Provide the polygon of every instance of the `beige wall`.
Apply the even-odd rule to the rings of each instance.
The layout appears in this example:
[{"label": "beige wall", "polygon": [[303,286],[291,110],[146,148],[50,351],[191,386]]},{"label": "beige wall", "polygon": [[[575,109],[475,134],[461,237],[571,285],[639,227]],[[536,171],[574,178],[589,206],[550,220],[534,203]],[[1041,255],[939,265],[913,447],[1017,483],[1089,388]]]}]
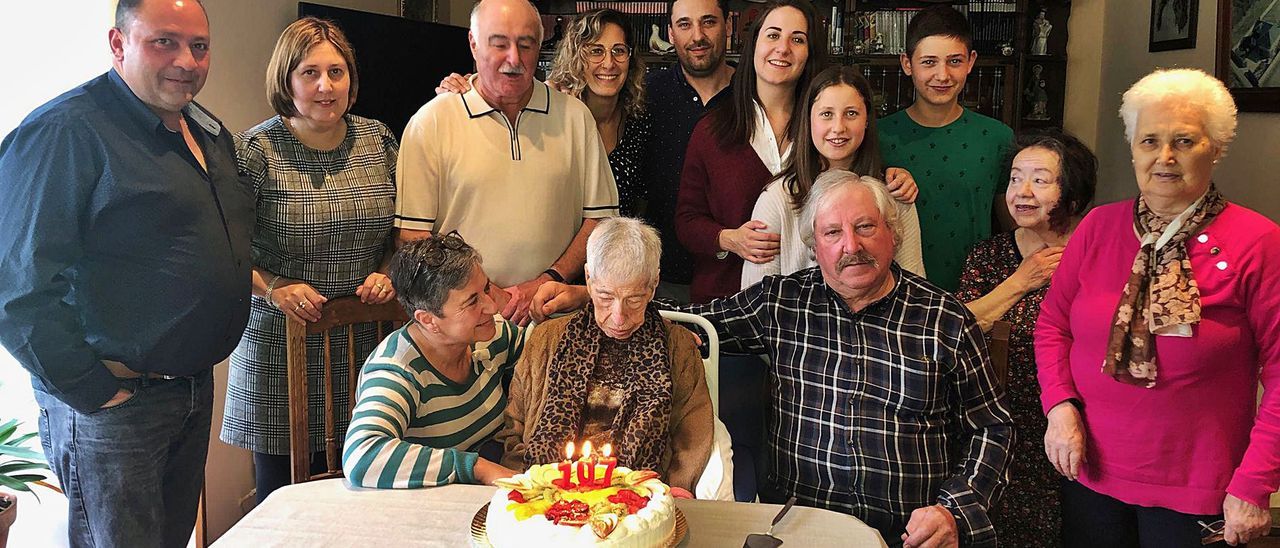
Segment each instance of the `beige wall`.
[{"label": "beige wall", "polygon": [[[1080,0],[1072,4],[1065,127],[1093,146],[1100,160],[1100,176],[1097,200],[1102,203],[1134,196],[1136,191],[1127,144],[1123,136],[1123,125],[1117,114],[1122,93],[1134,82],[1155,68],[1188,67],[1214,72],[1217,29],[1216,0],[1201,0],[1197,32],[1197,47],[1193,49],[1148,53],[1149,2],[1129,0]],[[1228,199],[1254,209],[1275,220],[1280,220],[1280,186],[1275,179],[1280,170],[1280,114],[1240,113],[1237,139],[1215,174],[1215,181]]]},{"label": "beige wall", "polygon": [[[297,0],[205,0],[211,24],[213,56],[209,78],[198,99],[234,131],[244,130],[274,114],[266,102],[264,87],[265,66],[280,32],[297,17]],[[207,469],[207,510],[209,539],[216,539],[243,516],[240,502],[253,487],[251,455],[246,451],[223,444],[217,438],[221,425],[228,367],[223,363],[215,369],[216,386],[214,418]],[[395,15],[399,14],[399,0],[322,0],[317,3]]]}]

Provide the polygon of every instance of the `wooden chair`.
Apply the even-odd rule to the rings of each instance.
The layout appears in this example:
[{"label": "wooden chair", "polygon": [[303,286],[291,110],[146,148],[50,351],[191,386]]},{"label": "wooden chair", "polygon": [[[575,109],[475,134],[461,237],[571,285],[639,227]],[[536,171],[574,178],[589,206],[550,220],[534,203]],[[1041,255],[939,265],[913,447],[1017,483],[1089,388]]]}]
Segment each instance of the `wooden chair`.
[{"label": "wooden chair", "polygon": [[[312,324],[286,319],[287,374],[289,409],[291,470],[292,483],[342,476],[340,458],[342,447],[337,441],[344,432],[335,432],[335,428],[331,330],[345,327],[347,345],[348,375],[348,400],[351,407],[355,406],[360,373],[366,356],[356,356],[355,325],[375,322],[378,340],[383,339],[388,333],[409,321],[409,317],[395,300],[379,305],[365,305],[355,295],[329,300],[324,306],[320,320]],[[306,336],[323,333],[324,395],[324,449],[326,456],[326,471],[313,476],[310,472],[311,453],[309,442]]]},{"label": "wooden chair", "polygon": [[1011,328],[1011,323],[1003,320],[996,320],[992,325],[989,335],[989,353],[998,385],[1003,388],[1007,387],[1008,377],[1008,363],[1009,339]]}]

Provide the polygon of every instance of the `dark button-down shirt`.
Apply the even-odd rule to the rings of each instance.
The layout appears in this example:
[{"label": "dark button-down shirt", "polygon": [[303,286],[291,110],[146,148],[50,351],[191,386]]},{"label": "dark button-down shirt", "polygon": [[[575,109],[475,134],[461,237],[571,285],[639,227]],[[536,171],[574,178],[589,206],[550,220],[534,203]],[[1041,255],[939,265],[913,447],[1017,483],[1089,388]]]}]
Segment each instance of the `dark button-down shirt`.
[{"label": "dark button-down shirt", "polygon": [[113,396],[120,385],[100,360],[116,360],[136,371],[182,376],[203,372],[229,355],[237,343],[247,321],[251,279],[249,253],[254,217],[252,192],[238,178],[231,133],[194,102],[183,111],[190,131],[202,150],[208,170],[203,170],[179,133],[169,131],[113,70],[71,90],[37,109],[0,144],[0,282],[0,342],[33,377],[33,385],[81,411],[93,411]]},{"label": "dark button-down shirt", "polygon": [[686,149],[696,124],[711,106],[729,99],[731,86],[727,86],[704,105],[698,93],[688,82],[678,62],[668,68],[649,73],[646,79],[646,108],[650,121],[650,138],[642,156],[644,173],[641,178],[648,183],[646,221],[659,230],[663,247],[660,275],[663,281],[688,285],[692,279],[693,259],[677,239],[674,217]]},{"label": "dark button-down shirt", "polygon": [[956,518],[962,544],[994,546],[995,533],[986,514],[1006,482],[1013,433],[1012,419],[998,395],[983,336],[972,314],[957,299],[894,264],[895,286],[890,294],[854,313],[824,281],[817,266],[786,276],[771,276],[738,294],[703,305],[681,306],[679,310],[702,315],[716,325],[724,349],[770,355],[773,380],[770,443],[773,464],[767,474],[777,487],[806,504],[852,514],[880,531],[889,544],[897,544],[913,509],[942,503]]}]

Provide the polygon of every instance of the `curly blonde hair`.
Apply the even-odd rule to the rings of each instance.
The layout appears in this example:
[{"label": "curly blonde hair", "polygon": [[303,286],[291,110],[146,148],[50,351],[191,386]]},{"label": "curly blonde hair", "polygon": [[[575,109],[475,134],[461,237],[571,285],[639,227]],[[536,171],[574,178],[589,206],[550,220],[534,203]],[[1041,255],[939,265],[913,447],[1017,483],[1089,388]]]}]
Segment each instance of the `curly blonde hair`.
[{"label": "curly blonde hair", "polygon": [[601,9],[582,14],[569,25],[565,34],[559,43],[547,81],[554,86],[567,91],[576,98],[582,99],[588,91],[586,78],[587,62],[583,49],[586,45],[599,38],[607,24],[614,24],[622,28],[625,43],[632,51],[625,82],[620,92],[619,101],[625,116],[629,118],[640,114],[644,108],[644,84],[645,64],[639,56],[640,48],[629,23],[623,14],[611,9]]}]

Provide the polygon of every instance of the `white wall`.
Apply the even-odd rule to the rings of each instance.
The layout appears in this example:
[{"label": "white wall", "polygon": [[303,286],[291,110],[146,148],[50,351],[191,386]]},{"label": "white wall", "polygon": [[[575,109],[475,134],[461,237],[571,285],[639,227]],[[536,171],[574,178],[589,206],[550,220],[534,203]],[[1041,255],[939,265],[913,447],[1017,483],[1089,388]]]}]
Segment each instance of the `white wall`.
[{"label": "white wall", "polygon": [[[1072,4],[1065,127],[1093,146],[1100,162],[1100,175],[1097,202],[1102,203],[1136,196],[1136,185],[1131,169],[1129,149],[1118,113],[1122,93],[1142,76],[1157,68],[1187,67],[1203,69],[1213,75],[1216,57],[1217,9],[1216,0],[1201,0],[1199,6],[1196,49],[1148,53],[1148,33],[1151,2],[1130,0],[1078,0]],[[1228,199],[1258,211],[1274,220],[1280,220],[1280,185],[1276,185],[1276,174],[1280,172],[1280,113],[1240,113],[1238,137],[1215,174],[1215,182]]]}]

